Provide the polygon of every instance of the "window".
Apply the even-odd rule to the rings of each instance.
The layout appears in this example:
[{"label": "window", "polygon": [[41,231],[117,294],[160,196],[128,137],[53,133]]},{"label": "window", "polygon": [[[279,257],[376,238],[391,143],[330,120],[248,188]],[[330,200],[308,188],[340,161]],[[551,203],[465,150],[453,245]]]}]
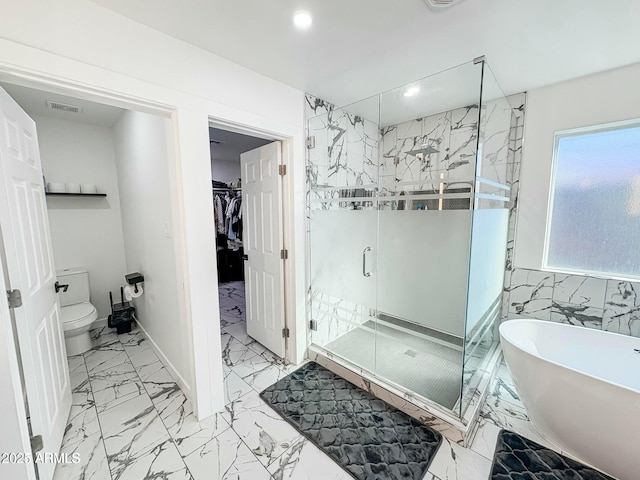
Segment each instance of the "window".
[{"label": "window", "polygon": [[555,134],[554,159],[545,250],[545,268],[569,272],[601,274],[614,277],[640,278],[640,120],[560,132]]}]

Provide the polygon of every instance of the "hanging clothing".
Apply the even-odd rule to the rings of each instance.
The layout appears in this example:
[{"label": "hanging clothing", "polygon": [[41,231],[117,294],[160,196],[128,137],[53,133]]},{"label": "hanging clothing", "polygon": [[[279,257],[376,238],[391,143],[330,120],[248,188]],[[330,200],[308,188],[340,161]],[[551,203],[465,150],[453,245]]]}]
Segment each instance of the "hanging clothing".
[{"label": "hanging clothing", "polygon": [[216,228],[216,233],[225,233],[225,218],[223,201],[220,195],[214,195],[214,216]]}]

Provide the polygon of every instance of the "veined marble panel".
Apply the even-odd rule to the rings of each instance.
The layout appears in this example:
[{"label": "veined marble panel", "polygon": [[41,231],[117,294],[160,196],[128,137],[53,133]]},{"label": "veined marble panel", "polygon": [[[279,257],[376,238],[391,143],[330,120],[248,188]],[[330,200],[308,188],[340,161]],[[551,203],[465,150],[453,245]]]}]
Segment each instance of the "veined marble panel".
[{"label": "veined marble panel", "polygon": [[146,455],[150,450],[163,444],[169,440],[169,435],[153,404],[148,396],[142,395],[129,400],[106,411],[101,416],[101,426],[106,450],[112,472],[118,471]]},{"label": "veined marble panel", "polygon": [[584,276],[560,274],[555,274],[553,294],[553,301],[602,309],[604,305],[607,281],[602,279]]},{"label": "veined marble panel", "polygon": [[283,480],[313,480],[318,478],[321,471],[323,478],[335,480],[350,480],[354,478],[343,469],[325,453],[320,450],[308,440],[301,438],[290,447],[275,461],[268,468],[274,479]]},{"label": "veined marble panel", "polygon": [[329,102],[321,99],[310,94],[305,94],[305,118],[311,118],[315,116],[325,114],[333,110],[335,106]]},{"label": "veined marble panel", "polygon": [[602,329],[603,315],[605,311],[601,308],[591,307],[587,305],[577,305],[569,303],[553,301],[551,316],[552,321],[591,328],[599,330]]},{"label": "veined marble panel", "polygon": [[167,438],[164,441],[156,443],[148,449],[133,456],[126,458],[126,460],[120,461],[120,457],[109,456],[110,464],[113,477],[120,480],[160,479],[167,480],[194,480],[171,439]]},{"label": "veined marble panel", "polygon": [[276,460],[295,442],[302,438],[298,431],[291,426],[285,421],[273,410],[260,399],[257,393],[252,393],[244,396],[228,405],[223,417],[263,465],[267,466]]},{"label": "veined marble panel", "polygon": [[205,420],[199,421],[193,413],[191,402],[182,395],[181,401],[178,407],[171,412],[166,412],[162,417],[170,435],[174,441],[181,455],[185,457],[204,445],[211,440],[230,428],[228,424],[222,417],[222,413],[216,413]]},{"label": "veined marble panel", "polygon": [[118,366],[129,361],[129,358],[125,352],[123,345],[119,342],[109,344],[100,346],[91,350],[84,354],[85,361],[89,375]]},{"label": "veined marble panel", "polygon": [[521,269],[516,269],[512,271],[511,280],[511,285],[509,289],[509,313],[544,320],[550,320],[554,279],[553,273]]},{"label": "veined marble panel", "polygon": [[237,434],[231,429],[227,429],[184,458],[185,462],[196,480],[203,479],[234,480],[271,480],[271,476],[262,463],[258,461],[252,452]]},{"label": "veined marble panel", "polygon": [[328,159],[327,184],[331,186],[340,186],[355,185],[355,175],[350,175],[347,159],[347,126],[349,122],[347,115],[343,110],[338,109],[328,112],[327,131],[328,153]]},{"label": "veined marble panel", "polygon": [[457,177],[468,178],[473,178],[475,170],[475,160],[477,148],[478,128],[478,105],[472,105],[465,107],[456,109],[451,112],[451,126],[449,156],[447,168],[451,174]]},{"label": "veined marble panel", "polygon": [[84,438],[82,442],[77,442],[64,445],[59,453],[69,456],[78,455],[80,460],[78,463],[69,462],[59,463],[56,467],[53,480],[111,480],[111,477],[106,455],[100,433],[96,433],[92,435]]},{"label": "veined marble panel", "polygon": [[607,331],[640,337],[640,299],[638,295],[640,291],[640,283],[614,280],[608,280],[606,294],[603,323],[602,328]]}]

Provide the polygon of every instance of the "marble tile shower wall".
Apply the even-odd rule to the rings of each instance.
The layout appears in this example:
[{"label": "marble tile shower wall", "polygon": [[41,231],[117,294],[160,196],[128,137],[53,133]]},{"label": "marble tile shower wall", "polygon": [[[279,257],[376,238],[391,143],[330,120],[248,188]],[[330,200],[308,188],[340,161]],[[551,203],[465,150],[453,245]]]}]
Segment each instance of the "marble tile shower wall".
[{"label": "marble tile shower wall", "polygon": [[[474,105],[381,128],[382,152],[380,163],[380,181],[383,192],[398,192],[404,190],[420,190],[433,186],[429,181],[436,181],[441,178],[450,178],[462,181],[473,181],[477,139],[478,105]],[[430,154],[423,159],[407,153],[425,144],[432,147],[439,152]]]},{"label": "marble tile shower wall", "polygon": [[505,284],[503,299],[503,318],[532,318],[569,324],[640,337],[640,282],[633,282],[579,275],[573,275],[517,268],[513,267],[514,240],[515,236],[525,113],[525,93],[508,97],[518,116],[511,130],[509,157],[510,207]]},{"label": "marble tile shower wall", "polygon": [[[338,196],[339,192],[328,187],[352,191],[340,196],[371,196],[378,174],[378,158],[379,128],[377,124],[362,117],[335,106],[330,103],[307,94],[305,98],[306,104],[306,117],[308,121],[308,136],[315,138],[315,147],[308,149],[307,168],[308,198],[311,209],[335,209],[352,206],[352,204],[333,202],[313,202]],[[373,208],[373,202],[363,202],[359,208]],[[353,195],[356,188],[365,190]]]}]

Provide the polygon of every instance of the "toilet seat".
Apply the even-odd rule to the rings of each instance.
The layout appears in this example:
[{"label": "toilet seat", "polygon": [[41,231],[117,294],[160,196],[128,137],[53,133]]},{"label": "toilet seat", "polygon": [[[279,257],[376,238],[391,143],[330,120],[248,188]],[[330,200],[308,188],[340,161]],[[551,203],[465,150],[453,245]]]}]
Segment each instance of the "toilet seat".
[{"label": "toilet seat", "polygon": [[60,307],[62,325],[64,330],[67,331],[86,326],[97,319],[97,310],[91,303],[87,302]]}]

